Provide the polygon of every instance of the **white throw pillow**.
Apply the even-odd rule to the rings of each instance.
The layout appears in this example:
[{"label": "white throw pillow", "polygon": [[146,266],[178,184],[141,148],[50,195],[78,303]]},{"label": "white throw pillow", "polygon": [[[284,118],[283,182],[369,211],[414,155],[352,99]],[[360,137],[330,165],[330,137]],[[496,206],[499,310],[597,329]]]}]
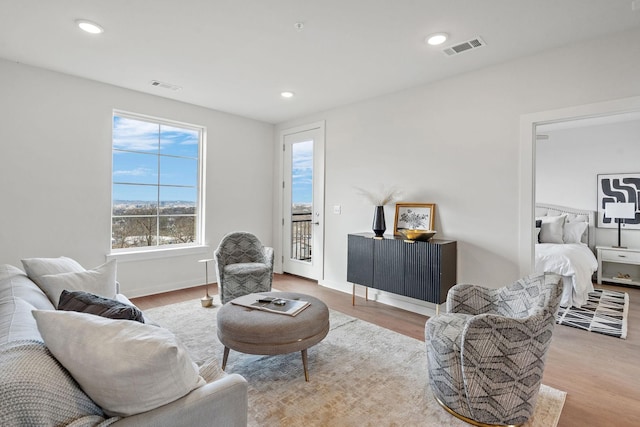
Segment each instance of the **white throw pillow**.
[{"label": "white throw pillow", "polygon": [[587,222],[567,222],[564,224],[563,239],[564,243],[581,243],[583,235],[587,228]]},{"label": "white throw pillow", "polygon": [[116,272],[117,268],[115,258],[104,264],[93,269],[77,272],[44,275],[39,278],[40,282],[39,286],[46,294],[49,299],[57,309],[60,296],[63,290],[76,291],[84,291],[111,299],[115,298],[116,292]]},{"label": "white throw pillow", "polygon": [[566,216],[562,215],[561,216],[543,217],[541,219],[542,221],[540,233],[539,237],[540,243],[555,243],[560,244],[564,243],[563,238],[563,232]]},{"label": "white throw pillow", "polygon": [[62,256],[64,257],[52,258],[34,258],[22,259],[21,261],[28,277],[39,286],[41,287],[40,276],[72,272],[81,272],[86,270],[78,262],[70,258]]},{"label": "white throw pillow", "polygon": [[166,329],[127,320],[114,320],[85,313],[44,310],[33,310],[33,314],[44,342],[54,356],[69,372],[91,399],[101,407],[108,416],[128,416],[148,411],[181,398],[192,390],[205,384],[204,379],[199,375],[197,366],[173,334]]}]

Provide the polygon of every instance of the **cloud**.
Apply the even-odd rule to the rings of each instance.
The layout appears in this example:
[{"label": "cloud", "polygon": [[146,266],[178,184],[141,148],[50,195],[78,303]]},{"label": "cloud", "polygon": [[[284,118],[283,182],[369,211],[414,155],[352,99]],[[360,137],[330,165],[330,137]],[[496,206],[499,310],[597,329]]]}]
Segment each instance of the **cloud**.
[{"label": "cloud", "polygon": [[113,127],[113,146],[117,149],[137,151],[158,151],[158,139],[159,125],[157,124],[131,119],[123,117],[115,116]]},{"label": "cloud", "polygon": [[199,142],[199,132],[192,130],[185,129],[181,128],[177,128],[165,125],[161,125],[161,136],[163,144],[170,143],[176,143],[180,145],[197,145]]},{"label": "cloud", "polygon": [[292,145],[292,168],[297,169],[312,169],[313,165],[313,141],[306,141],[298,143]]},{"label": "cloud", "polygon": [[155,176],[156,174],[154,170],[149,168],[139,167],[138,168],[131,170],[114,170],[113,173],[114,176],[118,175],[119,176],[125,175],[126,176]]},{"label": "cloud", "polygon": [[113,124],[113,146],[115,149],[147,152],[152,151],[158,151],[159,141],[164,146],[175,144],[184,145],[197,145],[199,142],[199,132],[194,130],[185,129],[123,117],[115,116]]}]

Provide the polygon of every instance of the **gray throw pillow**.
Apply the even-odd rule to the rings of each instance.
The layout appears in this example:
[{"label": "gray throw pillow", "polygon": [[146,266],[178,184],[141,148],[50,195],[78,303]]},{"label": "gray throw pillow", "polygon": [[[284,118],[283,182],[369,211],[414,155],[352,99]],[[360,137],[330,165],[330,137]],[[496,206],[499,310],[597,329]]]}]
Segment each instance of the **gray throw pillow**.
[{"label": "gray throw pillow", "polygon": [[542,217],[541,220],[542,220],[541,229],[539,236],[540,243],[551,243],[562,244],[564,243],[563,238],[564,224],[566,219],[566,215],[560,215],[562,216]]},{"label": "gray throw pillow", "polygon": [[116,294],[116,283],[117,269],[116,260],[114,259],[91,270],[86,270],[79,272],[71,272],[56,274],[48,274],[41,276],[39,286],[47,295],[54,306],[57,307],[59,303],[59,296],[63,290],[76,290],[88,292],[108,298],[114,298]]},{"label": "gray throw pillow", "polygon": [[142,312],[137,307],[120,302],[115,300],[102,297],[97,295],[82,291],[71,291],[63,290],[59,298],[58,310],[82,312],[113,319],[132,320],[145,323]]},{"label": "gray throw pillow", "polygon": [[41,276],[73,272],[82,272],[86,270],[76,261],[70,258],[62,256],[57,258],[29,258],[21,260],[25,271],[29,278],[41,288],[43,287],[41,280]]}]

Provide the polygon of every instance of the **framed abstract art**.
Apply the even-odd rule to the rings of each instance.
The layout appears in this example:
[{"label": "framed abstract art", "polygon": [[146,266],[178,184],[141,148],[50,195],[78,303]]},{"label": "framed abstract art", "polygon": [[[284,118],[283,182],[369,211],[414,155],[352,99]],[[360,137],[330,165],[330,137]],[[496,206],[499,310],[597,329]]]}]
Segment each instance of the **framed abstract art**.
[{"label": "framed abstract art", "polygon": [[597,175],[597,227],[602,228],[619,228],[615,220],[606,216],[605,209],[607,203],[634,203],[636,212],[634,219],[626,219],[622,220],[622,226],[627,229],[640,229],[640,208],[639,204],[640,194],[640,173],[624,173],[620,174],[601,174]]}]

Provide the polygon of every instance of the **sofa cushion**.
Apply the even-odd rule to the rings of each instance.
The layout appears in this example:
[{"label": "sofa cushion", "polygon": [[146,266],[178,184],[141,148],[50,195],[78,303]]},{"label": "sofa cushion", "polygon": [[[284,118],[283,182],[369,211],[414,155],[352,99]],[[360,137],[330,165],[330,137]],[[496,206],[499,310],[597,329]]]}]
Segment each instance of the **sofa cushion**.
[{"label": "sofa cushion", "polygon": [[68,372],[55,359],[42,342],[25,340],[19,340],[0,345],[0,395],[2,399],[0,406],[0,426],[62,426],[89,417],[96,421],[104,421],[104,413],[80,388]]},{"label": "sofa cushion", "polygon": [[11,297],[18,297],[28,302],[38,309],[53,309],[55,308],[41,289],[20,269],[10,265],[0,265],[0,298]]},{"label": "sofa cushion", "polygon": [[39,277],[39,285],[47,295],[55,307],[58,307],[60,296],[63,290],[79,290],[88,292],[112,299],[116,296],[116,261],[114,258],[106,263],[91,270],[43,275]]},{"label": "sofa cushion", "polygon": [[43,341],[38,331],[37,325],[31,313],[35,307],[19,297],[5,297],[0,299],[0,345],[13,341],[27,340],[36,341]]},{"label": "sofa cushion", "polygon": [[70,258],[62,256],[63,257],[51,258],[27,258],[21,260],[26,273],[38,286],[41,286],[40,277],[46,275],[74,272],[86,271],[78,262]]},{"label": "sofa cushion", "polygon": [[34,310],[33,314],[36,319],[39,330],[47,346],[62,365],[66,367],[87,394],[108,414],[114,416],[127,416],[151,410],[180,398],[205,383],[198,373],[198,368],[172,333],[166,329],[131,321],[109,319],[84,313],[61,311],[48,311]]},{"label": "sofa cushion", "polygon": [[63,290],[60,297],[58,307],[59,310],[82,312],[96,315],[113,319],[132,320],[144,323],[143,314],[138,308],[132,305],[123,303],[116,300],[106,298],[90,293],[82,291],[71,291]]}]

